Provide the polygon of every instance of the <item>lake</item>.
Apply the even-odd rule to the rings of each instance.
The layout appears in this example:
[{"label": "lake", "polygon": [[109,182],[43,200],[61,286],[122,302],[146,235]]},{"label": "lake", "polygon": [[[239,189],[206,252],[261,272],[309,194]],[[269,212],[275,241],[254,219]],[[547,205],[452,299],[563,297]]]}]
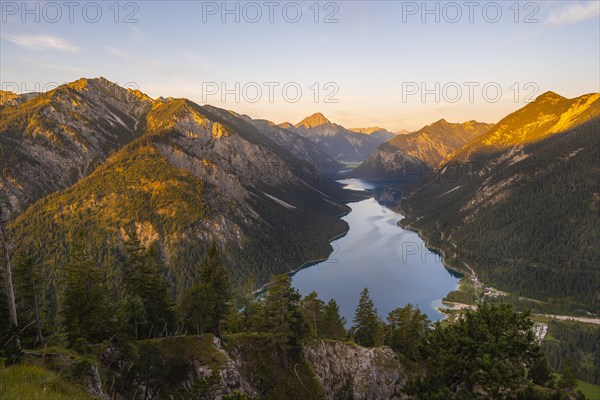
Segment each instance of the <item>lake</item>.
[{"label": "lake", "polygon": [[457,288],[460,276],[444,267],[439,255],[427,249],[423,240],[414,232],[402,228],[396,223],[404,217],[387,206],[397,204],[401,193],[390,185],[355,179],[339,180],[347,189],[371,191],[376,197],[349,204],[352,211],[343,218],[350,226],[347,235],[332,242],[333,252],[327,260],[300,270],[293,275],[293,285],[304,296],[315,290],[321,299],[326,302],[333,298],[339,305],[341,314],[347,319],[350,327],[361,291],[366,286],[382,319],[392,310],[410,303],[417,306],[433,321],[441,319],[443,315],[435,308],[441,305],[441,299],[449,292]]}]

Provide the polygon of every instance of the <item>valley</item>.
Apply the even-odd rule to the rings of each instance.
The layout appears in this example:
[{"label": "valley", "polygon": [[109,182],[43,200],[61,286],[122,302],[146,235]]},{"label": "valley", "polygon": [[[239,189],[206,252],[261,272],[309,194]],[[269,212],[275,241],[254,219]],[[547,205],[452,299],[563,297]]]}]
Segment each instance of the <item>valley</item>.
[{"label": "valley", "polygon": [[[88,356],[91,364],[87,393],[106,395],[108,378],[123,381],[112,393],[123,397],[146,389],[182,393],[197,385],[221,398],[236,391],[277,399],[285,385],[334,399],[350,377],[361,381],[360,397],[386,379],[375,398],[388,398],[413,390],[403,379],[403,368],[436,361],[417,352],[416,341],[425,339],[433,325],[450,331],[467,318],[486,318],[486,312],[534,326],[510,311],[531,312],[538,337],[555,371],[563,371],[573,357],[578,378],[598,382],[591,366],[600,358],[594,347],[573,345],[574,336],[593,342],[597,321],[595,290],[597,251],[590,247],[597,239],[597,170],[598,94],[569,99],[548,93],[494,125],[472,121],[452,124],[442,119],[412,133],[394,134],[382,128],[345,128],[316,113],[295,125],[274,123],[184,99],[152,98],[102,79],[79,79],[47,93],[24,97],[9,96],[0,110],[1,189],[0,203],[14,247],[8,253],[15,268],[18,313],[29,322],[23,333],[25,345],[35,347],[48,339],[58,355],[67,352],[50,371],[72,374],[71,365]],[[355,365],[332,373],[329,360],[350,355],[371,358],[378,375],[369,380]],[[150,364],[172,369],[176,385],[144,377],[143,360],[147,351],[158,355]],[[257,359],[266,347],[280,358],[281,374]],[[194,358],[194,367],[170,353],[172,345]],[[138,368],[132,377],[112,363],[132,362]],[[40,351],[35,349],[19,355],[35,366]],[[540,207],[533,193],[553,201]],[[319,340],[328,340],[331,347],[316,346]],[[576,229],[565,228],[571,221],[580,221]],[[200,342],[191,340],[190,330],[195,330]],[[417,329],[410,340],[404,329]],[[99,107],[107,112],[97,115],[91,110]],[[131,345],[139,355],[128,354]],[[283,379],[284,386],[271,383]]]},{"label": "valley", "polygon": [[443,2],[409,1],[193,1],[37,2],[1,1],[0,17],[0,400],[600,400],[600,0]]}]

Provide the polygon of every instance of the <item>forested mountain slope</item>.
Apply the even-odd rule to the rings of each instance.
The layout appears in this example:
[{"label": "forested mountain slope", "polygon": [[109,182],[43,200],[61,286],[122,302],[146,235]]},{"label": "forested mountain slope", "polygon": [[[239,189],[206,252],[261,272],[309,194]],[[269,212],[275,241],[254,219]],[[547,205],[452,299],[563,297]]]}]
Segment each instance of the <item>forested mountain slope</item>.
[{"label": "forested mountain slope", "polygon": [[89,173],[98,165],[105,161],[109,154],[119,149],[139,135],[137,128],[138,123],[152,106],[152,99],[140,92],[120,87],[102,78],[96,79],[82,79],[34,97],[23,95],[6,102],[0,109],[0,188],[6,195],[3,206],[10,216],[23,211],[27,206],[42,197],[57,190],[65,189]]},{"label": "forested mountain slope", "polygon": [[505,118],[486,135],[480,136],[450,157],[437,173],[403,202],[403,207],[408,216],[401,224],[421,231],[431,244],[444,252],[448,263],[459,269],[465,269],[465,264],[473,268],[484,282],[527,296],[597,312],[600,301],[598,294],[600,278],[600,251],[597,245],[600,241],[600,165],[600,110],[597,93],[569,100],[553,94],[545,94],[529,105]]},{"label": "forested mountain slope", "polygon": [[419,131],[403,135],[398,135],[392,139],[382,144],[351,174],[356,177],[383,180],[400,180],[405,179],[407,175],[420,173],[421,168],[436,168],[442,160],[455,150],[463,146],[473,139],[489,130],[494,125],[475,121],[469,121],[462,123],[450,123],[443,119],[420,129]]},{"label": "forested mountain slope", "polygon": [[325,257],[330,253],[329,239],[343,232],[348,225],[337,217],[348,209],[336,200],[344,196],[338,184],[320,176],[311,165],[286,151],[245,121],[226,111],[197,105],[185,99],[156,100],[137,122],[128,118],[132,128],[139,122],[135,131],[138,138],[116,152],[90,174],[67,189],[42,198],[14,220],[11,227],[19,242],[15,256],[16,263],[31,256],[49,279],[45,282],[49,292],[59,292],[67,259],[77,232],[83,232],[95,259],[100,261],[110,276],[120,267],[123,244],[134,230],[144,245],[155,249],[175,293],[179,293],[196,278],[197,266],[211,241],[216,241],[224,253],[232,280],[240,284],[253,274],[259,284],[266,282],[272,274],[285,272],[298,267],[305,261]]}]

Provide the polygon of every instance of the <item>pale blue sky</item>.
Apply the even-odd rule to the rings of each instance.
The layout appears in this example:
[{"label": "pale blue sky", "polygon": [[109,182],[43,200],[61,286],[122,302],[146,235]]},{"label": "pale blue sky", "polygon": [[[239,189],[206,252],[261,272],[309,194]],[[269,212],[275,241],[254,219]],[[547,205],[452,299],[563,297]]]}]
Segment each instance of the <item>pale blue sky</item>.
[{"label": "pale blue sky", "polygon": [[[113,2],[99,2],[103,14],[96,23],[85,21],[96,17],[93,4],[83,14],[84,1],[73,11],[73,23],[69,21],[69,8],[59,1],[62,17],[44,3],[28,2],[29,9],[39,8],[40,23],[35,21],[36,14],[22,14],[21,2],[2,1],[0,60],[2,88],[30,91],[53,82],[64,83],[83,77],[105,77],[120,84],[130,83],[151,96],[187,97],[202,104],[203,89],[212,82],[232,88],[256,81],[262,92],[261,100],[253,104],[254,89],[248,86],[248,99],[241,98],[238,103],[230,94],[223,103],[219,94],[206,97],[207,103],[277,122],[296,122],[312,112],[321,111],[330,119],[349,127],[378,125],[392,130],[415,129],[441,118],[457,122],[471,119],[493,122],[523,105],[527,95],[552,90],[568,98],[600,90],[600,2],[593,1],[521,1],[478,2],[470,23],[468,6],[462,1],[455,2],[463,15],[457,23],[450,23],[457,11],[445,2],[438,2],[440,22],[436,24],[433,13],[420,20],[423,2],[381,1],[318,2],[319,23],[314,22],[314,2],[275,2],[273,23],[269,22],[268,8],[263,1],[256,2],[264,15],[255,23],[244,20],[255,16],[253,7],[238,3],[240,22],[236,24],[234,15],[226,15],[226,23],[221,22],[222,2],[160,1],[120,2],[116,24]],[[303,91],[298,103],[287,102],[282,95],[282,85],[295,81]],[[481,89],[485,83],[496,83],[504,95],[495,103],[487,102]],[[420,84],[434,90],[436,82],[450,90],[437,103],[431,93],[422,102]],[[282,9],[286,6],[288,19],[295,16],[295,4],[302,4],[302,15],[296,24],[285,20]],[[335,87],[323,87],[331,81],[340,89],[333,97],[338,103],[324,103],[324,96]],[[278,82],[272,103],[264,82]],[[335,11],[336,23],[323,23],[324,16]],[[464,82],[475,82],[473,102],[469,101],[469,88]],[[498,22],[493,23],[496,3],[503,13]],[[456,86],[463,92],[460,100],[452,104]],[[124,22],[126,15],[133,11],[138,22]],[[315,104],[314,96],[315,81],[320,88],[320,97]],[[525,23],[524,19],[531,13],[539,22]],[[520,90],[517,104],[514,99],[515,81]],[[406,90],[417,87],[419,92],[408,96]],[[426,6],[433,10],[437,2],[428,2]],[[519,8],[518,22],[513,21]],[[215,15],[208,13],[218,7]]]}]

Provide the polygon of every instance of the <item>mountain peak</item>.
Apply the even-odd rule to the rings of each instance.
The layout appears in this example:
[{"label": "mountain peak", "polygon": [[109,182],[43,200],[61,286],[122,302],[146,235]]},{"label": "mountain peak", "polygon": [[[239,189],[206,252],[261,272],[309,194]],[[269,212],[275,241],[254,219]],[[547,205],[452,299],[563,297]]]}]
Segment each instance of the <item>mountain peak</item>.
[{"label": "mountain peak", "polygon": [[547,91],[536,98],[536,101],[556,101],[560,100],[565,99],[565,98],[552,91]]},{"label": "mountain peak", "polygon": [[322,114],[323,113],[317,112],[308,117],[307,117],[297,124],[295,126],[296,128],[300,127],[309,128],[313,128],[322,125],[327,124],[331,124],[331,122]]},{"label": "mountain peak", "polygon": [[294,125],[289,122],[285,121],[287,122],[285,122],[278,124],[279,127],[285,129],[289,129],[294,127]]},{"label": "mountain peak", "polygon": [[365,128],[349,128],[350,131],[367,135],[370,135],[375,132],[383,132],[387,131],[383,128],[379,127],[369,127]]}]

